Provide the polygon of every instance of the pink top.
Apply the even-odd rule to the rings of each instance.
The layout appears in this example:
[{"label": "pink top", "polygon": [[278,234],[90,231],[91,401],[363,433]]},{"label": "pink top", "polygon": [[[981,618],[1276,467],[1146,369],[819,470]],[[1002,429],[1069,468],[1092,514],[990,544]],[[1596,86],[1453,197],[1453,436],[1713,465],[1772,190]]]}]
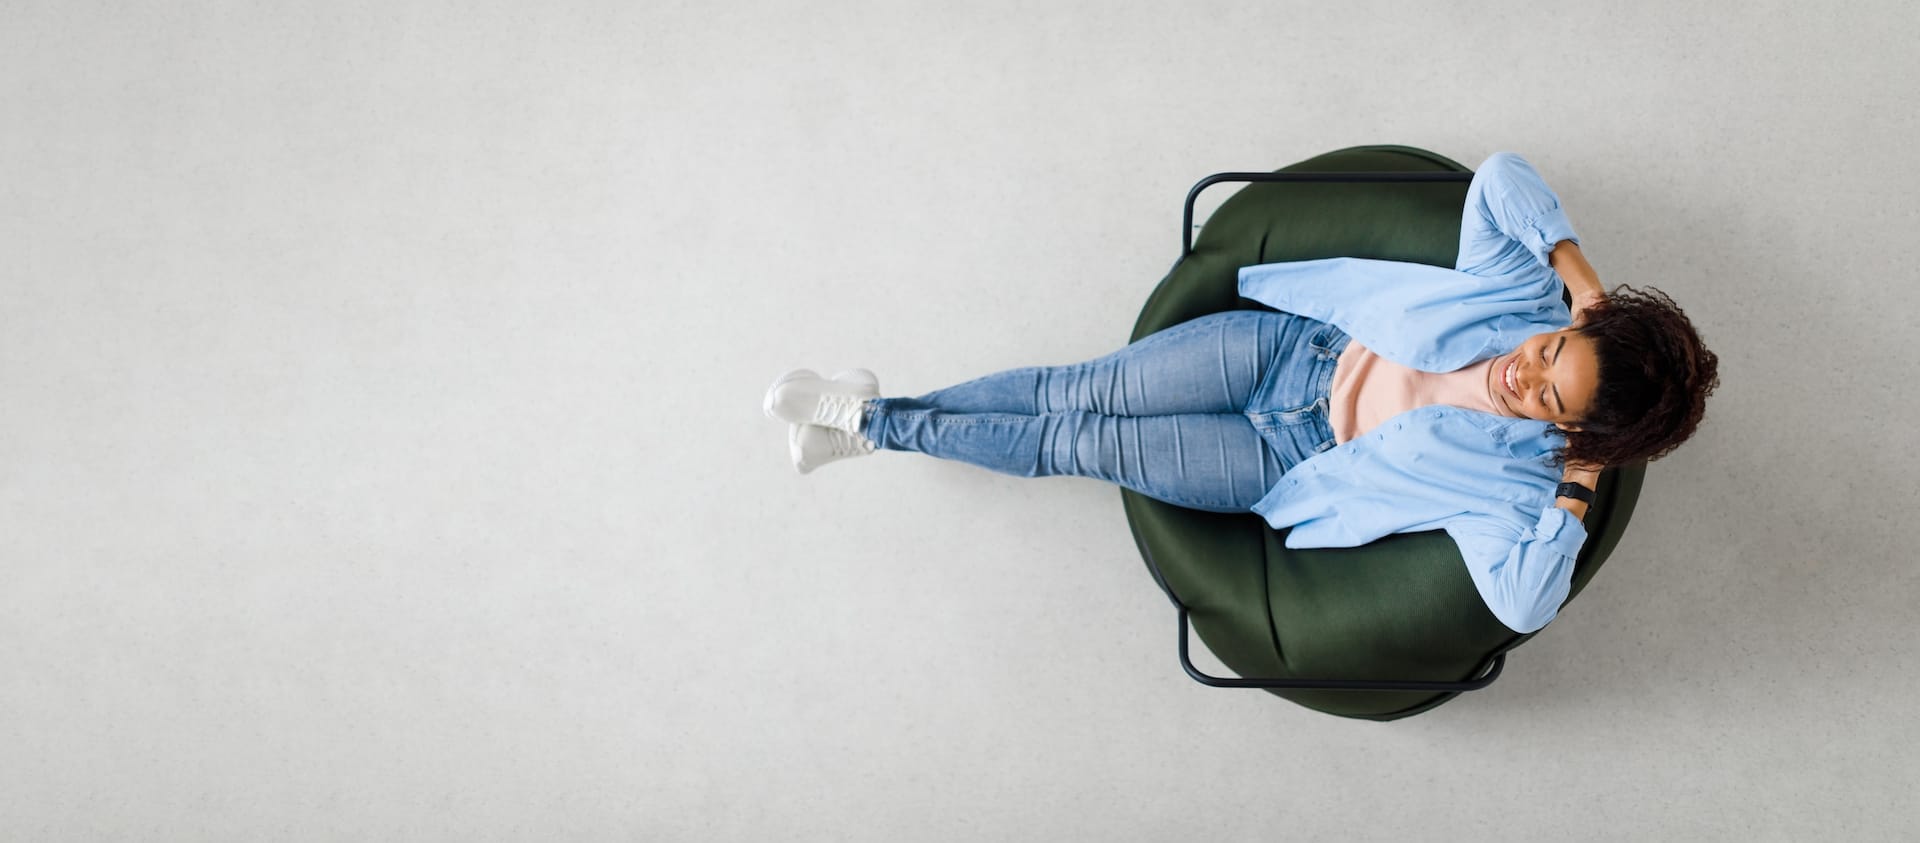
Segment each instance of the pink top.
[{"label": "pink top", "polygon": [[1383,422],[1403,412],[1430,405],[1446,405],[1506,416],[1493,397],[1489,381],[1495,357],[1446,373],[1427,373],[1384,359],[1351,339],[1338,359],[1330,388],[1329,417],[1336,443],[1344,443],[1365,434]]}]

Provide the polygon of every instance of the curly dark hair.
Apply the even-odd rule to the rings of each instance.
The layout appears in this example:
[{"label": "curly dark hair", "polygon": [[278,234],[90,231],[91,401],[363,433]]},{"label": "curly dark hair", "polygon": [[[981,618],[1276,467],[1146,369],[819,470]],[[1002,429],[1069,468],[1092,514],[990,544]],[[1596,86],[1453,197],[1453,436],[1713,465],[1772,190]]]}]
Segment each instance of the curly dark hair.
[{"label": "curly dark hair", "polygon": [[1621,284],[1605,300],[1587,309],[1578,331],[1593,341],[1599,362],[1598,385],[1589,417],[1579,425],[1582,430],[1565,432],[1566,445],[1559,457],[1568,462],[1614,465],[1655,460],[1671,452],[1695,432],[1704,414],[1705,400],[1718,386],[1717,356],[1705,347],[1688,317],[1667,295],[1656,289],[1639,290]]}]

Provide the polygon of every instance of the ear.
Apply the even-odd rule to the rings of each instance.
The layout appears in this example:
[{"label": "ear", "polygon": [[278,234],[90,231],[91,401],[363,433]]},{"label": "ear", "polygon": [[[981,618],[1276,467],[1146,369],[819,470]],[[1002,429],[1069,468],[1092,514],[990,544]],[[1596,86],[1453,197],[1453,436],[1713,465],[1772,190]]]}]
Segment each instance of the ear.
[{"label": "ear", "polygon": [[1558,424],[1557,427],[1564,432],[1580,432],[1584,429],[1580,425],[1572,424]]}]

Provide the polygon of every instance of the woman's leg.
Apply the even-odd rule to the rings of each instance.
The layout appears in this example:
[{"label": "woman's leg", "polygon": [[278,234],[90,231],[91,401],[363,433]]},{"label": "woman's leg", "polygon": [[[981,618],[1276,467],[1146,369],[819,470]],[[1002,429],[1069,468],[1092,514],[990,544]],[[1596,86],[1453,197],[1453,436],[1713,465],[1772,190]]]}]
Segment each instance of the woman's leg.
[{"label": "woman's leg", "polygon": [[1243,411],[1285,343],[1291,341],[1307,322],[1299,317],[1268,311],[1231,311],[1204,316],[1157,332],[1108,355],[1084,363],[1007,370],[913,398],[915,404],[960,413],[996,412],[1036,415],[1079,410],[1115,416],[1149,416],[1197,413],[1235,413]]},{"label": "woman's leg", "polygon": [[1176,506],[1219,512],[1246,512],[1262,498],[1283,473],[1282,463],[1245,415],[1229,413],[1124,417],[1077,411],[1039,415],[1004,413],[956,413],[931,408],[902,406],[897,400],[892,408],[871,416],[865,434],[881,449],[914,451],[1018,476],[1070,475],[1102,479]]},{"label": "woman's leg", "polygon": [[881,449],[918,451],[1018,476],[1071,475],[1103,479],[1175,505],[1215,511],[1247,511],[1280,478],[1282,464],[1244,413],[1284,344],[1297,338],[1305,320],[1272,312],[1238,311],[1205,317],[1169,328],[1107,356],[1081,364],[1010,370],[914,398],[874,400],[863,433]]}]

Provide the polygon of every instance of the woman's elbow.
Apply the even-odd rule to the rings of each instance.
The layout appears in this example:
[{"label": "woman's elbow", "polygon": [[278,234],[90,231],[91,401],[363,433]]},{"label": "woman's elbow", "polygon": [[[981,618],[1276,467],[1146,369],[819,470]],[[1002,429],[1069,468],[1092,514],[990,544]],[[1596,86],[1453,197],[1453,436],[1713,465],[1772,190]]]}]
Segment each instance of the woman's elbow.
[{"label": "woman's elbow", "polygon": [[1516,607],[1504,612],[1495,611],[1496,618],[1504,625],[1519,634],[1529,634],[1540,630],[1550,623],[1557,614],[1557,608],[1544,610]]}]

